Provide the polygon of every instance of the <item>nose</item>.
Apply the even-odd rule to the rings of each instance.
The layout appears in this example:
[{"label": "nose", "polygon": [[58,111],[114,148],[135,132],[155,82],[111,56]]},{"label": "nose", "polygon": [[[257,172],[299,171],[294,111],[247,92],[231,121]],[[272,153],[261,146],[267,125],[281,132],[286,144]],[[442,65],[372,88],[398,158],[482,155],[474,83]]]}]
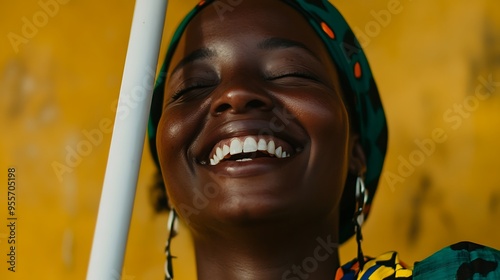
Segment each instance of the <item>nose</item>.
[{"label": "nose", "polygon": [[252,110],[269,111],[273,109],[274,105],[271,96],[261,88],[255,85],[246,85],[243,83],[232,83],[232,84],[215,96],[211,106],[211,113],[214,115],[220,115],[226,112],[237,114],[245,113]]}]

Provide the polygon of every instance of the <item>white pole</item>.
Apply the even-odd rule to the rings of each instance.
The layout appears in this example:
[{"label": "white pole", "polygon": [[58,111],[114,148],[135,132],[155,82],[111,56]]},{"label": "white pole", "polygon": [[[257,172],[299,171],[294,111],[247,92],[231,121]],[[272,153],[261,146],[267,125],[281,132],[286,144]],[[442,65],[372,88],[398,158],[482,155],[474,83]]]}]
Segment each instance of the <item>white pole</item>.
[{"label": "white pole", "polygon": [[149,114],[158,58],[166,12],[167,0],[137,0],[135,7],[119,99],[117,111],[104,181],[87,276],[87,280],[120,280],[132,211],[144,142],[145,133]]}]

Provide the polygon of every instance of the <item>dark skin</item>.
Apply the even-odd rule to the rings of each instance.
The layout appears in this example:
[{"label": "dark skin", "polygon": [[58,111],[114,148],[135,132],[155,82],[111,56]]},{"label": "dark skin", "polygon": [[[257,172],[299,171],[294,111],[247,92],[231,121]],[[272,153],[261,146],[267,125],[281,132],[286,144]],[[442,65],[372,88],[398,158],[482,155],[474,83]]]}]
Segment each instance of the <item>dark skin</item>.
[{"label": "dark skin", "polygon": [[[279,1],[242,1],[233,11],[224,13],[223,21],[214,7],[207,7],[191,21],[176,50],[169,68],[164,109],[158,129],[157,141],[160,161],[170,203],[191,230],[194,240],[198,275],[198,279],[333,279],[339,264],[337,248],[317,250],[320,239],[331,244],[338,241],[338,208],[347,172],[362,173],[365,167],[364,155],[355,135],[350,129],[348,113],[344,103],[336,69],[321,41],[299,13]],[[273,139],[282,144],[291,156],[283,158],[254,153],[245,154],[251,161],[236,161],[233,157],[211,166],[210,159],[217,145],[226,139],[244,139],[247,137]],[[303,267],[305,259],[316,258],[316,266]]]}]

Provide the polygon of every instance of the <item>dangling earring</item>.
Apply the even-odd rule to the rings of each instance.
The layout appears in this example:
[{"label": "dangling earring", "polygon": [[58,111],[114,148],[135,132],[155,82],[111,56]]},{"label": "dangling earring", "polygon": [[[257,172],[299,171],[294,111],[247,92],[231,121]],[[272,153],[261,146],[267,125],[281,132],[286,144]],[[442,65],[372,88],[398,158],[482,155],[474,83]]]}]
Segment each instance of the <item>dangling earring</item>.
[{"label": "dangling earring", "polygon": [[355,230],[356,238],[358,249],[358,260],[361,271],[365,263],[364,255],[362,251],[361,244],[362,239],[363,239],[361,231],[361,227],[364,221],[364,208],[368,198],[368,194],[363,181],[362,175],[358,175],[356,182],[356,211],[354,215],[353,220]]},{"label": "dangling earring", "polygon": [[177,220],[177,215],[173,207],[169,214],[168,225],[168,231],[169,231],[165,249],[166,258],[165,269],[165,279],[168,280],[173,280],[174,278],[173,270],[172,259],[175,258],[171,253],[171,244],[172,238],[176,236],[177,234],[178,227]]}]

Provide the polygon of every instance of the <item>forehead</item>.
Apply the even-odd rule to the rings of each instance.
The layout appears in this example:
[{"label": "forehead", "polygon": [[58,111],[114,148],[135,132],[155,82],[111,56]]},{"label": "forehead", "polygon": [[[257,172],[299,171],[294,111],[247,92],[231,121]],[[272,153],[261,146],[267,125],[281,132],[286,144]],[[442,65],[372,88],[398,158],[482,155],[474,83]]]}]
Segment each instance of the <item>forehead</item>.
[{"label": "forehead", "polygon": [[186,54],[201,48],[212,48],[218,51],[224,51],[223,47],[229,44],[233,46],[238,44],[242,46],[257,45],[264,40],[273,37],[283,38],[301,43],[320,57],[326,59],[330,58],[322,41],[307,22],[303,15],[282,1],[276,0],[248,0],[239,2],[239,4],[232,6],[224,1],[216,1],[205,8],[191,20],[184,32],[173,57],[173,64]]},{"label": "forehead", "polygon": [[[296,26],[300,25],[307,26],[305,19],[300,13],[281,0],[248,0],[244,1],[239,1],[240,3],[234,6],[225,5],[221,6],[222,1],[216,1],[209,5],[195,17],[190,26],[197,25],[202,26],[204,31],[217,33],[228,29],[233,30],[261,27],[265,27],[271,30],[282,29],[279,27],[288,27],[280,31],[288,30],[293,32],[292,25]],[[221,27],[226,27],[222,30],[216,30]]]}]

